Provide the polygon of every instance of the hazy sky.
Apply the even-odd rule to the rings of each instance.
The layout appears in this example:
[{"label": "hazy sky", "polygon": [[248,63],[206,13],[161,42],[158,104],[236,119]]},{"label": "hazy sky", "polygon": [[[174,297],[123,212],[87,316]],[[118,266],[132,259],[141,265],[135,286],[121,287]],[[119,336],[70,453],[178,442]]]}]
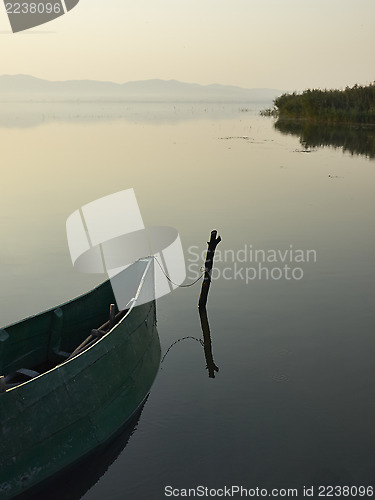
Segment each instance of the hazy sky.
[{"label": "hazy sky", "polygon": [[287,90],[301,89],[309,87],[344,87],[355,83],[366,84],[375,80],[375,28],[375,0],[132,0],[82,0],[67,15],[27,32],[12,34],[3,3],[0,7],[0,74],[23,73],[54,80],[73,79],[94,79],[120,82],[155,78],[172,79],[203,84],[218,83],[252,87],[266,87]]}]

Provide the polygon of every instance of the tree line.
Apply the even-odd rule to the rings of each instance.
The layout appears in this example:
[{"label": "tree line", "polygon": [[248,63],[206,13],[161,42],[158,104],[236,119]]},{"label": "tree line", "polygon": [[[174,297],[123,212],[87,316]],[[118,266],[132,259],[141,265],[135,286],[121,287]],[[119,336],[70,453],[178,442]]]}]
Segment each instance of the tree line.
[{"label": "tree line", "polygon": [[375,82],[367,86],[354,85],[353,87],[346,87],[345,90],[332,90],[308,89],[299,94],[295,92],[291,93],[285,93],[274,100],[274,109],[270,110],[266,110],[261,114],[269,114],[276,115],[280,119],[288,118],[308,120],[314,122],[341,123],[375,124]]}]

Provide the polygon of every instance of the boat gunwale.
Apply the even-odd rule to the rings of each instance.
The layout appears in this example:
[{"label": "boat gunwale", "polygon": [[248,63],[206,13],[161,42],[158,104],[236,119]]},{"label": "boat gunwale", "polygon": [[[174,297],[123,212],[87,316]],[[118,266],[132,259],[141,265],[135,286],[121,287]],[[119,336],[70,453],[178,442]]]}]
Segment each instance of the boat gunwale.
[{"label": "boat gunwale", "polygon": [[[145,280],[145,278],[153,261],[153,256],[142,258],[135,262],[147,260],[148,262],[140,280],[135,296],[129,301],[127,305],[131,304],[127,312],[112,328],[101,337],[96,342],[73,357],[64,361],[61,363],[29,380],[23,382],[14,387],[8,389],[4,392],[0,394],[0,396],[11,392],[25,386],[25,385],[36,381],[42,377],[61,368],[74,360],[78,359],[82,355],[86,353],[96,346],[97,346],[112,333],[116,328],[120,326],[123,322],[130,314],[136,306],[136,302],[139,297],[142,288]],[[53,307],[42,312],[23,319],[19,321],[3,327],[5,330],[11,326],[18,324],[33,318],[55,310],[71,303],[92,293],[110,280],[106,280],[95,287],[91,290],[72,299],[62,304]]]}]

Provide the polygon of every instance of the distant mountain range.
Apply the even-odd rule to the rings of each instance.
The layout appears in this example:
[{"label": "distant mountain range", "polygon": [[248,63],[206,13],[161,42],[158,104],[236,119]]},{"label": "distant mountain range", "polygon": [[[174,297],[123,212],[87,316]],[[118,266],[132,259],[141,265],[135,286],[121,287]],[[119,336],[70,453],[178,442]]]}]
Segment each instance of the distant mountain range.
[{"label": "distant mountain range", "polygon": [[107,101],[161,101],[192,102],[196,101],[213,102],[269,102],[284,92],[279,90],[258,88],[249,89],[233,86],[227,86],[218,84],[204,85],[185,83],[174,80],[155,80],[134,81],[121,84],[110,82],[87,80],[53,81],[45,80],[27,75],[1,75],[0,80],[0,101],[69,101],[73,100],[92,101],[102,100]]}]

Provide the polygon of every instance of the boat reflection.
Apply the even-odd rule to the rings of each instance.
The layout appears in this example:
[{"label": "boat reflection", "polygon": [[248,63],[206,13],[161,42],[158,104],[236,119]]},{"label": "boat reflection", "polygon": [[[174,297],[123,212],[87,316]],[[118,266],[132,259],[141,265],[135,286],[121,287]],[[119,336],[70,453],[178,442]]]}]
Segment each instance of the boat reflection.
[{"label": "boat reflection", "polygon": [[136,431],[146,400],[138,410],[131,420],[118,434],[102,447],[98,449],[88,458],[84,460],[78,465],[71,468],[40,486],[21,495],[16,497],[16,500],[49,500],[52,498],[55,500],[77,500],[83,497],[100,479],[117,459],[126,447],[132,434]]},{"label": "boat reflection", "polygon": [[312,148],[330,146],[337,148],[342,148],[344,152],[348,152],[354,155],[361,155],[371,159],[375,159],[375,126],[360,127],[356,125],[338,124],[325,124],[311,123],[299,120],[282,120],[278,119],[274,125],[275,129],[285,135],[291,135],[298,136],[302,145],[306,148]]}]

